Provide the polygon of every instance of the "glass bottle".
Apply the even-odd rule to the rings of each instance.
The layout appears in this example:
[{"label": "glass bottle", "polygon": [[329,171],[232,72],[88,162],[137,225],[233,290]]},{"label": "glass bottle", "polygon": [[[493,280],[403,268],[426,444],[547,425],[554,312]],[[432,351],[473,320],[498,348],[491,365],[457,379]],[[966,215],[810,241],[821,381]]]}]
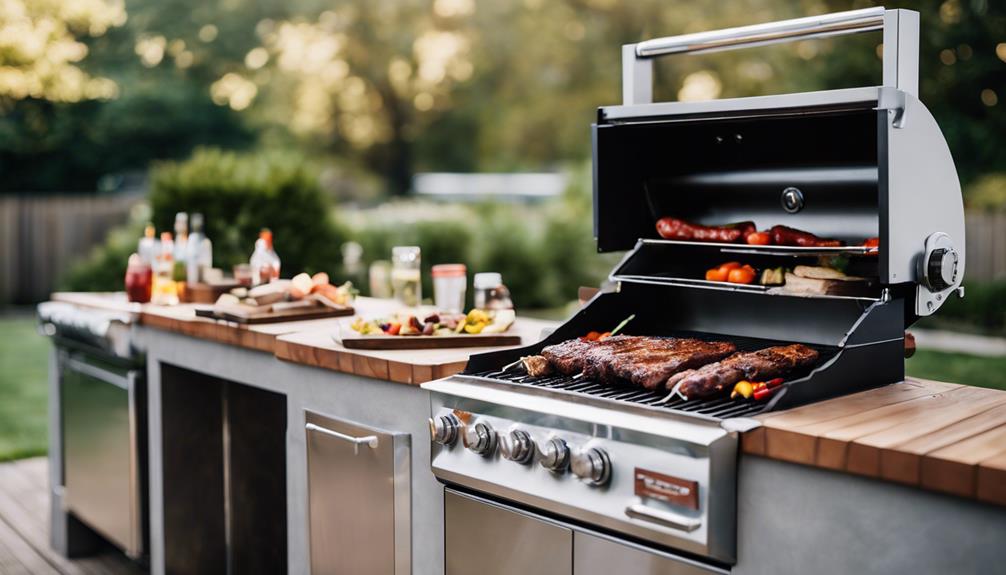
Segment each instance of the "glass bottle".
[{"label": "glass bottle", "polygon": [[186,258],[186,279],[188,284],[193,284],[205,281],[203,277],[205,270],[212,267],[212,249],[210,241],[205,235],[203,228],[204,219],[201,213],[194,213],[191,219],[192,231],[188,238],[188,248]]},{"label": "glass bottle", "polygon": [[250,265],[252,273],[252,284],[257,285],[267,283],[279,278],[281,261],[273,248],[273,236],[270,230],[263,228],[255,245],[255,249],[250,259]]},{"label": "glass bottle", "polygon": [[476,273],[473,280],[474,296],[474,307],[478,309],[487,310],[514,309],[509,290],[502,282],[501,274],[493,272]]},{"label": "glass bottle", "polygon": [[175,305],[179,302],[177,284],[173,277],[174,261],[174,243],[170,232],[161,233],[160,252],[157,256],[154,267],[154,278],[152,294],[152,302],[161,305]]},{"label": "glass bottle", "polygon": [[391,281],[394,298],[406,307],[416,307],[422,302],[421,283],[421,255],[420,248],[416,246],[397,246],[392,248],[392,260]]}]

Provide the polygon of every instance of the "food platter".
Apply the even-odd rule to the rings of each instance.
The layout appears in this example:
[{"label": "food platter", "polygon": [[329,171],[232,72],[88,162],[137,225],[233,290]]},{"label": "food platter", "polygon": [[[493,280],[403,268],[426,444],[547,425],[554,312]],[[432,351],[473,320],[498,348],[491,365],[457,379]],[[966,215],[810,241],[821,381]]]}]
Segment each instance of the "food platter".
[{"label": "food platter", "polygon": [[347,325],[343,325],[331,335],[334,340],[349,349],[390,350],[423,349],[437,349],[475,347],[515,346],[523,344],[521,337],[515,333],[442,335],[427,336],[419,335],[409,336],[377,334],[363,335],[355,331]]}]

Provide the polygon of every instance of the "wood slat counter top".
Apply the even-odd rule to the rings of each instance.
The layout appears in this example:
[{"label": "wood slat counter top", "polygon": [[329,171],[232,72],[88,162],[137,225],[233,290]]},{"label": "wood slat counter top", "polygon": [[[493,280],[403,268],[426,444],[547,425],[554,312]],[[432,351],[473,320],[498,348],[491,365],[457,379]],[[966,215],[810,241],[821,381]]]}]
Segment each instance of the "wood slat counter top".
[{"label": "wood slat counter top", "polygon": [[758,416],[763,426],[745,434],[741,440],[744,453],[896,482],[999,504],[1006,505],[1006,392],[932,381],[909,379],[903,382],[786,411]]},{"label": "wood slat counter top", "polygon": [[[340,325],[350,323],[353,318],[347,317],[248,325],[195,316],[196,309],[212,307],[208,304],[184,304],[169,306],[128,303],[122,293],[67,293],[54,293],[52,299],[80,306],[113,311],[127,311],[137,316],[141,325],[183,334],[193,337],[275,354],[279,358],[287,361],[400,383],[417,384],[457,373],[463,369],[470,355],[503,348],[460,348],[417,350],[348,350],[336,342],[331,335],[340,329]],[[356,314],[366,317],[381,316],[395,311],[399,307],[394,301],[360,297],[354,303]],[[524,346],[538,341],[542,329],[556,325],[556,323],[519,317],[510,331],[521,335]]]}]

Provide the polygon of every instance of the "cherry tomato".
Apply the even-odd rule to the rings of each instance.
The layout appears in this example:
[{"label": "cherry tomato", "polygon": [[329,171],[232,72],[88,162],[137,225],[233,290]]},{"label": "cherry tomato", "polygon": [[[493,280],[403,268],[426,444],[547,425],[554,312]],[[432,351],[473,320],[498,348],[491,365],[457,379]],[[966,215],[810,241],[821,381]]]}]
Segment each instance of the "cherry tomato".
[{"label": "cherry tomato", "polygon": [[879,247],[880,241],[879,237],[873,237],[869,238],[862,243],[863,247]]},{"label": "cherry tomato", "polygon": [[746,238],[746,242],[751,245],[769,245],[771,242],[771,233],[763,231],[761,232],[756,232],[749,234]]},{"label": "cherry tomato", "polygon": [[727,281],[729,271],[721,268],[713,268],[706,271],[705,278],[708,281],[716,281],[720,282]]},{"label": "cherry tomato", "polygon": [[722,271],[728,272],[733,269],[740,268],[741,264],[735,261],[733,262],[727,262],[720,265],[718,269]]},{"label": "cherry tomato", "polygon": [[388,335],[398,335],[401,328],[401,324],[396,322],[391,322],[385,332]]},{"label": "cherry tomato", "polygon": [[736,268],[729,271],[727,281],[731,283],[745,284],[749,284],[754,281],[756,274],[753,268],[749,266],[744,266],[742,267]]}]

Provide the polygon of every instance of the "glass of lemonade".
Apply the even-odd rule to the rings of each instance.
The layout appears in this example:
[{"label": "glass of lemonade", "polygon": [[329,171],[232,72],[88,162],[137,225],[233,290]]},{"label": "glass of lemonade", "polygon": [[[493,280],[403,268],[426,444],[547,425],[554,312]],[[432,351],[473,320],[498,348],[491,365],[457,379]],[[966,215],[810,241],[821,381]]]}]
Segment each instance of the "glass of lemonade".
[{"label": "glass of lemonade", "polygon": [[394,298],[407,307],[416,307],[422,302],[421,283],[421,270],[420,266],[421,260],[420,248],[416,246],[397,246],[392,248],[392,260],[391,281]]}]

